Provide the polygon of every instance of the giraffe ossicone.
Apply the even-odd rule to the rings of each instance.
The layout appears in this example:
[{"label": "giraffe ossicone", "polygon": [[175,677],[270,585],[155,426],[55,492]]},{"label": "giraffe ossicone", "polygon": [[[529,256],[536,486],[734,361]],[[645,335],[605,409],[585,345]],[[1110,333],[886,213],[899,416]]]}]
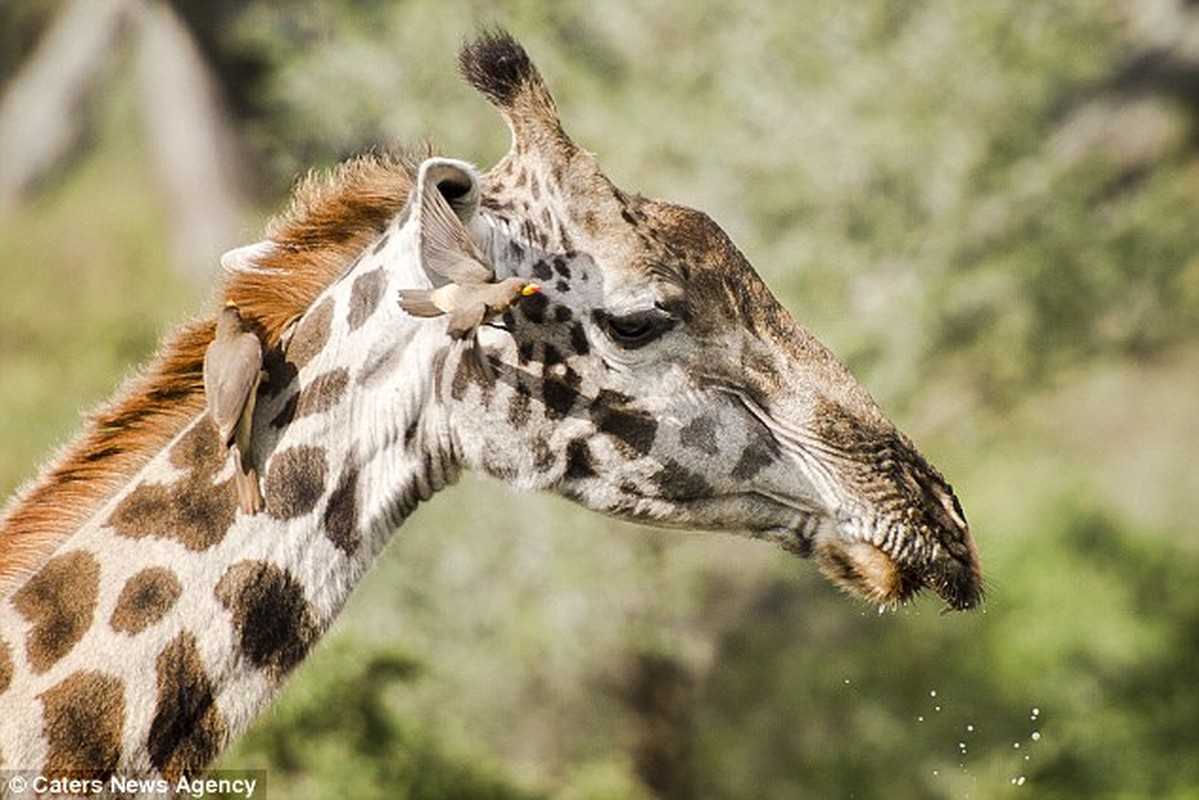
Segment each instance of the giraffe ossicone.
[{"label": "giraffe ossicone", "polygon": [[[780,305],[720,228],[701,212],[620,191],[566,134],[540,76],[518,43],[497,32],[463,48],[461,71],[502,113],[514,136],[510,152],[486,174],[451,159],[357,158],[297,189],[291,209],[269,228],[264,240],[229,253],[223,290],[263,346],[264,383],[254,403],[249,448],[262,477],[263,513],[238,514],[235,468],[204,406],[203,361],[217,329],[214,319],[196,323],[164,344],[155,362],[95,415],[72,446],[8,506],[0,531],[0,767],[54,774],[180,776],[199,774],[264,705],[329,624],[397,526],[422,501],[454,481],[462,469],[478,469],[520,488],[558,492],[595,511],[650,524],[743,532],[812,559],[831,580],[871,602],[894,605],[930,588],[951,608],[968,609],[982,598],[979,559],[954,492],[838,361]],[[458,269],[486,271],[483,284],[514,278],[540,287],[473,332],[491,375],[482,377],[445,318],[416,318],[400,309],[400,291],[444,288]],[[430,236],[428,205],[452,210],[449,235]]]}]

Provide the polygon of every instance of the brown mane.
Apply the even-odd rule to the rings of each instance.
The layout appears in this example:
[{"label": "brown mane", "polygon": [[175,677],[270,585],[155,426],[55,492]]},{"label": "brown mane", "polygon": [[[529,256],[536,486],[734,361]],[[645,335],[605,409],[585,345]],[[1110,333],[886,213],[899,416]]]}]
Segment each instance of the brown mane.
[{"label": "brown mane", "polygon": [[[18,494],[0,521],[0,587],[9,587],[16,578],[32,570],[95,512],[95,507],[121,487],[204,409],[202,362],[215,327],[215,315],[190,323],[163,343],[151,364],[123,385],[108,404],[92,413],[83,430],[38,479]],[[411,162],[402,156],[368,155],[343,163],[326,176],[309,176],[296,187],[289,210],[268,227],[267,238],[276,246],[255,264],[262,271],[234,271],[222,285],[220,301],[235,300],[245,316],[256,321],[267,349],[276,345],[289,325],[306,311],[315,299],[384,228],[406,202],[414,172]]]}]

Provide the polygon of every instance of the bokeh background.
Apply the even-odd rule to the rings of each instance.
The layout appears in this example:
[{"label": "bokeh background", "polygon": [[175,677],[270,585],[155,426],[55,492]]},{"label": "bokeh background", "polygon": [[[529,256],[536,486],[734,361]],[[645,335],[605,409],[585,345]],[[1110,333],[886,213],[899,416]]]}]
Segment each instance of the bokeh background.
[{"label": "bokeh background", "polygon": [[789,308],[838,354],[956,486],[982,551],[990,593],[982,611],[944,616],[930,598],[883,615],[837,593],[807,565],[767,546],[727,537],[634,528],[470,475],[418,511],[400,531],[332,631],[221,767],[267,768],[273,798],[1199,798],[1199,6],[1188,0],[906,0],[566,2],[434,0],[12,0],[0,4],[0,490],[15,490],[178,322],[213,306],[218,253],[253,240],[299,174],[370,148],[432,140],[441,152],[490,166],[508,145],[501,119],[456,76],[456,48],[482,26],[504,25],[528,47],[556,96],[567,128],[622,187],[704,208],[726,228]]}]

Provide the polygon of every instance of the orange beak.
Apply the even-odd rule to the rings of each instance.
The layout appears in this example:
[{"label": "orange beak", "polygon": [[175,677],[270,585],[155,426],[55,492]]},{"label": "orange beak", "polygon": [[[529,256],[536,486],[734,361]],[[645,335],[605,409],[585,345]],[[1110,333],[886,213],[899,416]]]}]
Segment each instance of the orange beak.
[{"label": "orange beak", "polygon": [[540,292],[540,286],[536,284],[530,283],[524,286],[520,291],[520,295],[523,297],[527,297],[536,294]]}]

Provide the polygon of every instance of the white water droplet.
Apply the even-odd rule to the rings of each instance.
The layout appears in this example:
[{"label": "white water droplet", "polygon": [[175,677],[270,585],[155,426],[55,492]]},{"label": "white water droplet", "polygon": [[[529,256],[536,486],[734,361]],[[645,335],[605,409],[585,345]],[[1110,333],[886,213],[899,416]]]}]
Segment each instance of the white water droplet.
[{"label": "white water droplet", "polygon": [[1040,711],[1039,707],[1033,707],[1031,710],[1031,719],[1035,721],[1039,716],[1041,712]]},{"label": "white water droplet", "polygon": [[1035,729],[1031,734],[1030,738],[1034,741],[1039,741],[1041,738],[1041,733]]},{"label": "white water droplet", "polygon": [[918,723],[920,723],[924,722],[924,716],[922,715],[918,715],[916,719]]},{"label": "white water droplet", "polygon": [[939,704],[934,706],[934,710],[935,712],[939,712],[941,711],[941,707]]},{"label": "white water droplet", "polygon": [[1015,749],[1019,749],[1021,746],[1020,742],[1015,742],[1014,741],[1013,746]]},{"label": "white water droplet", "polygon": [[972,724],[967,724],[966,727],[966,731],[969,732],[974,732],[975,728],[976,727]]},{"label": "white water droplet", "polygon": [[930,690],[929,695],[931,697],[935,698],[937,695],[937,690],[933,689],[934,690]]}]

